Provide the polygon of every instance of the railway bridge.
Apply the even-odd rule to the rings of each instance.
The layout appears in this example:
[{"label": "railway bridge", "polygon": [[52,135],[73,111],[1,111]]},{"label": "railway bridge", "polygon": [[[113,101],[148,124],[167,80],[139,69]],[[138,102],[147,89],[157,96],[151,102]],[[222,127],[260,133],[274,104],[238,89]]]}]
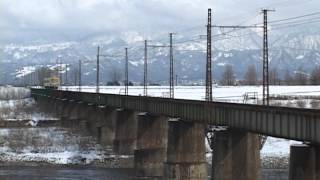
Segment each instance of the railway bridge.
[{"label": "railway bridge", "polygon": [[194,180],[207,179],[207,165],[205,157],[205,140],[206,126],[221,126],[226,128],[218,128],[214,133],[211,144],[213,148],[212,169],[212,180],[259,180],[260,158],[259,150],[260,142],[257,134],[301,141],[305,144],[290,146],[290,180],[320,180],[320,150],[318,146],[320,142],[320,110],[242,104],[174,99],[154,97],[117,95],[42,89],[31,89],[32,95],[41,106],[45,107],[50,111],[58,113],[60,117],[71,119],[86,119],[87,126],[105,143],[113,146],[115,153],[134,155],[135,179],[190,179]]}]

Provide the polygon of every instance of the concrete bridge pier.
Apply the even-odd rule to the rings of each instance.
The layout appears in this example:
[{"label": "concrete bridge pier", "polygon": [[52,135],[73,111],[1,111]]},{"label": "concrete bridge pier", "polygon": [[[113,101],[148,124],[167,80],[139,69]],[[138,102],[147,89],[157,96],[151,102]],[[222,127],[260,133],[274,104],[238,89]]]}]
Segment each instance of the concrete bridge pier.
[{"label": "concrete bridge pier", "polygon": [[63,106],[63,108],[61,114],[62,117],[68,117],[68,119],[71,119],[71,114],[74,108],[75,110],[76,106],[76,102],[73,100],[62,100]]},{"label": "concrete bridge pier", "polygon": [[292,145],[290,148],[290,155],[289,176],[289,180],[320,180],[320,148],[316,146],[314,146],[303,144],[295,144],[297,145]]},{"label": "concrete bridge pier", "polygon": [[58,118],[59,117],[60,117],[58,112],[58,108],[59,104],[60,101],[55,98],[50,98],[51,105],[51,109],[50,114]]},{"label": "concrete bridge pier", "polygon": [[204,124],[196,123],[192,122],[176,121],[169,121],[168,132],[167,158],[165,165],[165,179],[174,180],[181,180],[179,179],[188,180],[203,180],[207,179],[207,164],[205,158],[205,128]]},{"label": "concrete bridge pier", "polygon": [[213,145],[212,172],[212,179],[217,180],[260,180],[260,160],[259,139],[258,135],[250,133],[244,131],[232,130],[224,130],[222,131],[216,131],[214,135]]},{"label": "concrete bridge pier", "polygon": [[36,103],[37,102],[38,107],[41,112],[51,113],[50,108],[50,104],[55,101],[51,100],[53,99],[49,99],[46,97],[40,96],[36,98],[35,99]]},{"label": "concrete bridge pier", "polygon": [[73,107],[70,108],[69,117],[71,119],[80,120],[82,118],[84,117],[81,117],[81,112],[86,110],[85,109],[84,107],[83,109],[83,102],[73,101],[74,102],[70,105]]},{"label": "concrete bridge pier", "polygon": [[53,98],[49,98],[45,96],[37,96],[36,98],[35,96],[36,105],[37,103],[37,107],[41,113],[42,112],[43,112],[48,114],[54,117],[57,117],[57,104],[59,103],[57,99]]},{"label": "concrete bridge pier", "polygon": [[61,120],[61,124],[68,127],[75,128],[79,127],[80,118],[79,117],[79,112],[81,111],[81,107],[79,103],[77,101],[71,100],[55,100],[58,101],[57,105],[58,112],[58,116]]},{"label": "concrete bridge pier", "polygon": [[136,147],[137,127],[137,112],[132,110],[127,110],[117,109],[116,121],[115,128],[115,138],[113,142],[113,148],[114,152],[119,153],[117,154],[133,155],[134,151]]},{"label": "concrete bridge pier", "polygon": [[98,123],[99,116],[101,111],[100,107],[99,107],[94,104],[87,104],[85,108],[85,113],[82,114],[82,117],[80,121],[80,126],[91,135],[96,137],[98,138],[100,133]]},{"label": "concrete bridge pier", "polygon": [[64,110],[68,104],[66,100],[60,99],[55,99],[54,108],[55,113],[58,118],[62,118],[67,116],[64,116]]},{"label": "concrete bridge pier", "polygon": [[108,145],[112,147],[115,134],[114,135],[115,127],[115,123],[117,115],[117,113],[116,109],[103,106],[92,105],[94,106],[89,106],[88,113],[87,111],[88,116],[86,120],[87,120],[87,124],[91,134],[97,137],[99,141],[105,145]]},{"label": "concrete bridge pier", "polygon": [[138,115],[137,132],[137,146],[134,152],[134,163],[136,178],[134,179],[162,179],[164,174],[164,163],[166,159],[167,154],[166,153],[167,143],[168,121],[169,117],[161,116],[153,116],[146,113],[141,113]]},{"label": "concrete bridge pier", "polygon": [[115,137],[115,125],[117,116],[117,112],[115,108],[107,107],[105,107],[102,111],[100,116],[99,123],[99,127],[100,135],[99,139],[101,143],[108,146],[112,146],[113,145],[113,141]]},{"label": "concrete bridge pier", "polygon": [[71,101],[70,102],[66,102],[64,105],[64,109],[65,108],[63,113],[61,113],[62,124],[69,125],[67,126],[71,125],[73,127],[80,128],[82,133],[87,134],[93,135],[92,132],[97,131],[91,127],[93,127],[93,126],[91,122],[90,116],[94,115],[94,117],[97,113],[95,111],[95,106],[92,104],[88,104],[83,102]]},{"label": "concrete bridge pier", "polygon": [[89,109],[88,107],[90,106],[86,103],[82,102],[78,102],[76,106],[77,106],[76,112],[75,112],[78,119],[83,120],[87,119],[90,114]]},{"label": "concrete bridge pier", "polygon": [[51,98],[43,97],[39,96],[36,100],[37,103],[41,111],[49,114],[50,115],[58,118],[61,115],[59,110],[61,110],[61,108],[60,108],[62,104],[61,100],[59,100],[55,98]]}]

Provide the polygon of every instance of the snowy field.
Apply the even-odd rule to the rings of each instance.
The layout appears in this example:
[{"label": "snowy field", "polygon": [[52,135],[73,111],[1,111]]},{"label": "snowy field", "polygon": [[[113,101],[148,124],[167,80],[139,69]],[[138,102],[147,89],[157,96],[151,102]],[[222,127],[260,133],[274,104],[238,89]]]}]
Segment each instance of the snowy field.
[{"label": "snowy field", "polygon": [[6,86],[0,86],[0,100],[16,100],[28,98],[30,97],[30,93],[31,93],[29,89],[25,88],[18,87]]},{"label": "snowy field", "polygon": [[0,121],[4,122],[7,121],[16,122],[21,121],[26,122],[22,127],[0,128],[0,161],[5,162],[19,162],[32,162],[58,164],[79,164],[102,163],[105,161],[114,161],[120,158],[129,158],[124,156],[119,156],[113,155],[110,148],[102,148],[93,137],[89,136],[80,135],[80,133],[74,133],[69,129],[61,127],[38,127],[37,124],[41,121],[55,121],[59,119],[39,111],[38,107],[34,99],[30,97],[30,90],[26,88],[19,88],[7,86],[5,87],[0,87]]},{"label": "snowy field", "polygon": [[290,149],[290,145],[295,144],[301,144],[302,142],[295,141],[291,140],[282,139],[278,138],[268,137],[268,138],[263,148],[260,153],[262,157],[286,157],[289,155]]},{"label": "snowy field", "polygon": [[[99,145],[92,137],[87,137],[72,133],[70,130],[62,128],[50,127],[52,128],[15,128],[5,129],[7,128],[0,129],[0,161],[13,162],[42,162],[56,164],[88,164],[95,161],[100,162],[107,158],[112,158],[111,150],[107,151]],[[105,154],[108,152],[109,155]]]},{"label": "snowy field", "polygon": [[[229,101],[242,102],[246,93],[250,93],[257,92],[260,99],[262,96],[262,86],[217,86],[213,88],[213,94],[214,100],[219,101]],[[320,95],[320,86],[270,86],[270,95],[290,95],[313,96]],[[205,86],[175,86],[175,98],[180,99],[205,100]],[[148,95],[156,97],[169,97],[169,86],[149,86],[148,89]],[[100,86],[100,93],[119,94],[124,94],[125,86]],[[143,86],[129,86],[129,95],[143,95]],[[82,92],[96,92],[96,86],[82,86],[81,89]],[[70,86],[68,87],[60,87],[64,90],[79,91],[79,86]]]},{"label": "snowy field", "polygon": [[39,111],[38,107],[35,101],[31,96],[31,92],[29,88],[16,87],[8,86],[0,86],[0,121],[30,121],[29,125],[36,126],[38,121],[49,120],[58,120],[57,118],[49,116],[49,115]]}]

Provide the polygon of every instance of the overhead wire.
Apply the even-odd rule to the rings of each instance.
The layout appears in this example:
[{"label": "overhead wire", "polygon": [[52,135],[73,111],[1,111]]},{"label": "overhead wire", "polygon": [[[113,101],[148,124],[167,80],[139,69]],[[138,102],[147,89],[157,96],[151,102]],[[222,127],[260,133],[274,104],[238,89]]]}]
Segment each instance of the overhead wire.
[{"label": "overhead wire", "polygon": [[303,18],[317,15],[320,15],[320,12],[316,12],[308,14],[292,17],[283,19],[274,20],[267,22],[270,23],[272,23],[270,24],[274,23],[286,21],[294,20]]}]

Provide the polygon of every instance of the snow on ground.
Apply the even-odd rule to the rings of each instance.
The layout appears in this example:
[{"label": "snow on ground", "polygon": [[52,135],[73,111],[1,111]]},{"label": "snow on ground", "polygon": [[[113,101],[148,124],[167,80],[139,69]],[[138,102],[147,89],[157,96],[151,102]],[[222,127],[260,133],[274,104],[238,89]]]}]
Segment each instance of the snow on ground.
[{"label": "snow on ground", "polygon": [[121,156],[112,154],[111,149],[100,146],[97,142],[96,139],[90,136],[85,136],[78,132],[74,132],[70,129],[61,127],[36,127],[39,121],[48,120],[60,120],[38,111],[35,100],[30,97],[30,90],[24,88],[4,87],[0,87],[0,121],[23,121],[27,120],[29,125],[34,127],[6,128],[0,128],[0,162],[34,162],[56,164],[79,164],[102,163],[110,160],[115,163],[118,158],[123,159],[132,158],[129,156]]},{"label": "snow on ground", "polygon": [[[215,100],[232,101],[242,101],[245,93],[250,92],[257,92],[260,99],[262,95],[262,86],[217,86],[213,88],[213,96]],[[320,86],[270,86],[270,94],[273,95],[320,95]],[[205,86],[175,86],[175,98],[180,99],[205,100]],[[148,95],[158,97],[168,97],[169,93],[169,86],[148,86]],[[120,94],[124,94],[125,86],[100,86],[100,93]],[[129,95],[143,95],[143,86],[129,86]],[[96,86],[82,86],[81,89],[82,92],[96,92]],[[62,87],[63,90],[67,90],[78,91],[78,86],[71,86],[67,87]]]},{"label": "snow on ground", "polygon": [[260,152],[262,157],[271,157],[269,156],[278,157],[286,157],[289,155],[290,149],[290,145],[297,144],[301,144],[302,142],[290,140],[283,139],[279,138],[269,137],[268,138],[263,148]]},{"label": "snow on ground", "polygon": [[13,100],[0,100],[0,121],[23,121],[27,120],[29,121],[29,125],[34,126],[36,126],[39,121],[50,120],[60,120],[37,110],[36,102],[31,98],[25,98],[27,99]]},{"label": "snow on ground", "polygon": [[27,88],[16,87],[8,86],[0,86],[0,100],[14,100],[28,98],[31,96],[31,93],[29,89]]},{"label": "snow on ground", "polygon": [[5,121],[19,121],[30,120],[29,124],[32,126],[36,126],[38,122],[38,121],[45,120],[59,120],[56,118],[54,118],[44,113],[38,111],[35,100],[34,99],[30,97],[30,90],[26,88],[6,86],[1,86],[0,89],[0,120]]},{"label": "snow on ground", "polygon": [[101,161],[108,156],[106,156],[106,151],[91,137],[87,137],[72,133],[69,130],[61,128],[52,127],[50,128],[20,128],[0,129],[0,161],[13,162],[44,162],[56,164],[87,164],[96,161]]}]

